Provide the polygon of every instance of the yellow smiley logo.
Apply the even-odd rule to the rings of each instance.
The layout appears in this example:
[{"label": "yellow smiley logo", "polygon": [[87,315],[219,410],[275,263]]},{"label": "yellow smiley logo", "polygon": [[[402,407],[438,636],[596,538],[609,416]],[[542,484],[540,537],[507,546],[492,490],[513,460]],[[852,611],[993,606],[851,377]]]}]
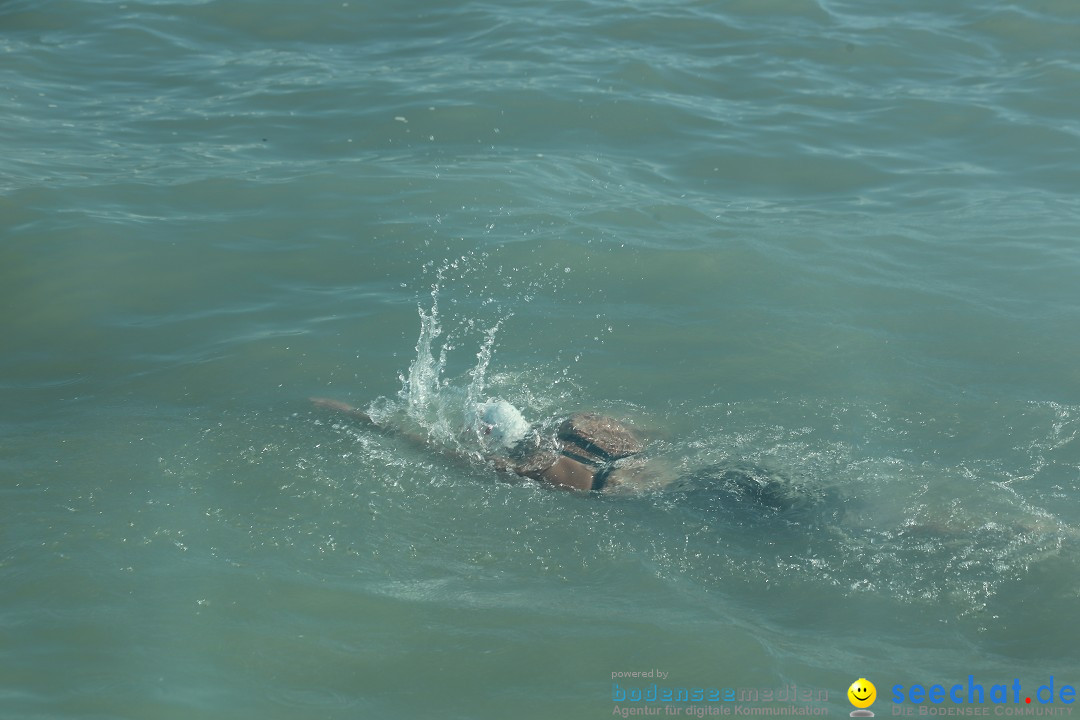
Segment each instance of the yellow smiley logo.
[{"label": "yellow smiley logo", "polygon": [[864,678],[860,678],[851,685],[848,690],[848,697],[851,704],[857,708],[864,709],[873,704],[876,698],[876,688],[872,683]]}]

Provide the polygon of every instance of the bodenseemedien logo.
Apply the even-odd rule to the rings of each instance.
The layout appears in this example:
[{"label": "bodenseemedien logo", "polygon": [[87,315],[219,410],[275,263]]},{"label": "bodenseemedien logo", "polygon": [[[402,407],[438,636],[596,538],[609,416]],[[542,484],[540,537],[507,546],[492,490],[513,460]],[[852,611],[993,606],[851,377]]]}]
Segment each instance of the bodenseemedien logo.
[{"label": "bodenseemedien logo", "polygon": [[864,678],[859,678],[848,689],[848,697],[850,702],[856,709],[850,713],[850,717],[874,717],[874,713],[868,709],[874,702],[876,698],[876,688],[871,682]]}]

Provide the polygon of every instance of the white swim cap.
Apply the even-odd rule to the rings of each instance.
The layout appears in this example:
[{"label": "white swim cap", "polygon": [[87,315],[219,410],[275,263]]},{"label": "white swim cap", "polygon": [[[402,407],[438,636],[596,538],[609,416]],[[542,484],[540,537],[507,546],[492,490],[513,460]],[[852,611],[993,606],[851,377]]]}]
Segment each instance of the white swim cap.
[{"label": "white swim cap", "polygon": [[508,448],[512,447],[525,438],[530,429],[530,425],[516,408],[508,402],[497,400],[490,400],[477,405],[477,419],[476,430],[486,444]]}]

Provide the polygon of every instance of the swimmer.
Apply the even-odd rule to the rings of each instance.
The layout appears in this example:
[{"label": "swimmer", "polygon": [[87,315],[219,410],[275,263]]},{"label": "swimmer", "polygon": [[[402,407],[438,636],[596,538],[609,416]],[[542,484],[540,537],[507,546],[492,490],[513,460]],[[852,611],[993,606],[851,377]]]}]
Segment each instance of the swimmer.
[{"label": "swimmer", "polygon": [[[841,503],[835,493],[804,485],[782,475],[751,464],[711,465],[681,476],[674,467],[661,459],[644,457],[645,442],[632,427],[614,418],[590,412],[575,413],[561,423],[552,437],[544,437],[510,402],[494,399],[477,404],[474,418],[462,432],[475,434],[483,451],[478,456],[501,472],[528,478],[555,488],[610,496],[633,495],[665,490],[691,497],[701,497],[710,502],[719,500],[731,510],[742,509],[757,515],[778,515],[791,520],[839,518]],[[314,397],[311,401],[318,407],[342,413],[369,427],[401,437],[430,450],[434,446],[427,438],[378,423],[369,414],[344,402]],[[478,455],[440,448],[434,448],[455,459],[476,459]]]},{"label": "swimmer", "polygon": [[[839,528],[848,502],[836,489],[802,481],[751,463],[734,462],[710,465],[683,473],[662,459],[645,457],[645,442],[633,428],[617,419],[591,412],[576,413],[565,419],[554,432],[543,435],[510,402],[494,399],[477,404],[473,418],[461,431],[478,439],[481,451],[471,453],[437,445],[427,437],[380,422],[361,409],[334,399],[310,398],[317,407],[347,416],[365,427],[404,439],[419,447],[440,452],[444,457],[472,465],[480,458],[501,473],[527,478],[553,488],[607,496],[630,496],[662,491],[679,497],[690,506],[710,509],[740,522],[771,518],[807,526]],[[954,517],[906,524],[897,537],[980,538],[988,526],[974,517],[958,523]],[[1016,519],[999,529],[1017,534],[1030,533],[1079,541],[1080,532],[1048,516]]]}]

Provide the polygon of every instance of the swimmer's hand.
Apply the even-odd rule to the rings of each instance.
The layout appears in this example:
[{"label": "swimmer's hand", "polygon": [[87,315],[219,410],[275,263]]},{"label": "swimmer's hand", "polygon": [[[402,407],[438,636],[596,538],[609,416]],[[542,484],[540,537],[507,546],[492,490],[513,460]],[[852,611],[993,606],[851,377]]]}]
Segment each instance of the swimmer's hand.
[{"label": "swimmer's hand", "polygon": [[314,406],[327,409],[347,415],[360,421],[365,424],[373,426],[378,426],[368,414],[361,410],[344,402],[327,398],[314,398],[308,398]]}]

